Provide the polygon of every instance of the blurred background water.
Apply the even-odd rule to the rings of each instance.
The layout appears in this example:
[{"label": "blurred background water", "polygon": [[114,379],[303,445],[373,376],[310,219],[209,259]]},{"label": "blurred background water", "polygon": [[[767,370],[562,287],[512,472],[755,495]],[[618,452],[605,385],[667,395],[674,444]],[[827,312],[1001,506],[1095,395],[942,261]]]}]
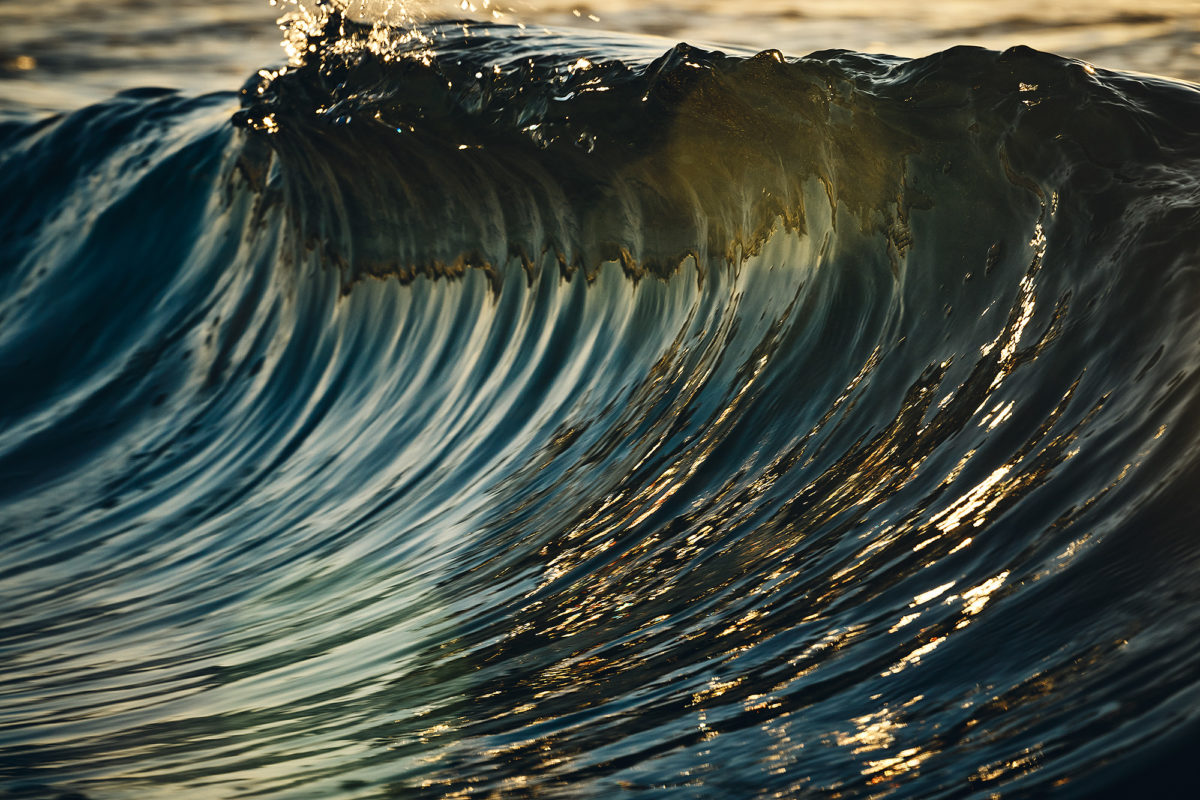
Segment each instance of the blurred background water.
[{"label": "blurred background water", "polygon": [[[704,0],[577,2],[571,0],[436,2],[407,2],[412,15],[483,17],[512,22],[647,34],[698,44],[729,44],[758,50],[772,48],[793,56],[833,48],[916,57],[964,43],[1001,50],[1019,43],[1119,70],[1131,70],[1195,81],[1200,79],[1200,4],[1192,0],[1146,0],[1133,5],[1123,0],[1062,0],[1052,3],[1035,0],[766,0],[749,4]],[[279,34],[273,23],[285,8],[263,0],[3,0],[0,4],[0,114],[59,111],[95,102],[130,87],[164,86],[192,91],[228,90],[259,68],[283,61]],[[377,11],[387,0],[359,3]]]}]

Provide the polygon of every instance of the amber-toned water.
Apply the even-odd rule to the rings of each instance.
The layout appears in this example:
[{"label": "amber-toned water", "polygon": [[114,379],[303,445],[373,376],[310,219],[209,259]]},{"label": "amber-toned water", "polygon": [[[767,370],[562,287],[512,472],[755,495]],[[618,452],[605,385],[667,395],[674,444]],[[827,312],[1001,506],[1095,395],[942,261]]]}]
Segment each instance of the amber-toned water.
[{"label": "amber-toned water", "polygon": [[[833,47],[914,57],[963,43],[1001,50],[1020,44],[1117,69],[1136,71],[1200,81],[1200,5],[1192,0],[1147,0],[1132,6],[1122,0],[1070,0],[1048,3],[1031,0],[955,0],[946,3],[917,0],[767,0],[750,4],[700,0],[588,3],[555,0],[398,3],[394,0],[349,0],[350,7],[367,15],[415,18],[463,17],[598,31],[609,30],[660,36],[671,40],[779,50],[796,56]],[[25,109],[44,111],[72,108],[130,87],[160,85],[198,91],[228,89],[258,68],[283,60],[274,20],[290,6],[258,0],[47,0],[38,3],[0,2],[0,114]]]}]

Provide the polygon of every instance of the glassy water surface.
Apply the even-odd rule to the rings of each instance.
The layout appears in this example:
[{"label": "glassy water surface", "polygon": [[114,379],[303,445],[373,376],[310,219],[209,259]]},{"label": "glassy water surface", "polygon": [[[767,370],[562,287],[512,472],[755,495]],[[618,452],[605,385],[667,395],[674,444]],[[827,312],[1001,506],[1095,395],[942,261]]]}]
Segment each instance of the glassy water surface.
[{"label": "glassy water surface", "polygon": [[0,795],[14,798],[751,797],[1188,797],[1200,724],[1200,504],[1200,279],[1200,103],[1195,4],[1022,3],[635,3],[308,8],[256,2],[48,2],[0,4],[0,11],[0,595]]}]

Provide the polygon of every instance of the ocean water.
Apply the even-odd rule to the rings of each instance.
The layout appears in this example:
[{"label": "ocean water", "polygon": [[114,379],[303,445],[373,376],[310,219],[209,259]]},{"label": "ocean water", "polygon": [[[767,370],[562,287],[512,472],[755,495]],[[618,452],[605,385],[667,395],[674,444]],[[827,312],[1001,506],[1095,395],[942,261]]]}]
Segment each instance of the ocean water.
[{"label": "ocean water", "polygon": [[1045,10],[965,2],[933,7],[765,3],[746,13],[721,4],[500,7],[358,7],[50,0],[0,12],[0,629],[0,796],[16,798],[856,798],[1193,797],[1200,714],[1200,137],[1195,8],[1163,2],[1125,13],[1103,2]]}]

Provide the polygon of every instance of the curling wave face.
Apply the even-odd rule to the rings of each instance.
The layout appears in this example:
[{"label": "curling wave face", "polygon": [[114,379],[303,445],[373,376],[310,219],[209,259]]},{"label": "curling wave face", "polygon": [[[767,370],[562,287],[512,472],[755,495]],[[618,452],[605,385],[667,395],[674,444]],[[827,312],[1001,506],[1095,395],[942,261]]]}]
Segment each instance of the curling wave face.
[{"label": "curling wave face", "polygon": [[503,25],[429,25],[407,51],[380,51],[375,30],[332,18],[299,64],[258,74],[237,97],[138,90],[60,118],[0,126],[0,187],[27,200],[0,207],[0,603],[0,788],[18,796],[134,797],[180,789],[195,797],[677,796],[949,797],[1058,791],[1079,796],[1169,783],[1183,775],[1176,755],[1197,736],[1200,607],[1195,487],[1199,478],[1200,143],[1189,126],[1200,110],[1196,86],[1106,72],[1035,51],[956,49],[911,62],[830,50],[801,59],[734,55],[607,36],[537,35]]}]

